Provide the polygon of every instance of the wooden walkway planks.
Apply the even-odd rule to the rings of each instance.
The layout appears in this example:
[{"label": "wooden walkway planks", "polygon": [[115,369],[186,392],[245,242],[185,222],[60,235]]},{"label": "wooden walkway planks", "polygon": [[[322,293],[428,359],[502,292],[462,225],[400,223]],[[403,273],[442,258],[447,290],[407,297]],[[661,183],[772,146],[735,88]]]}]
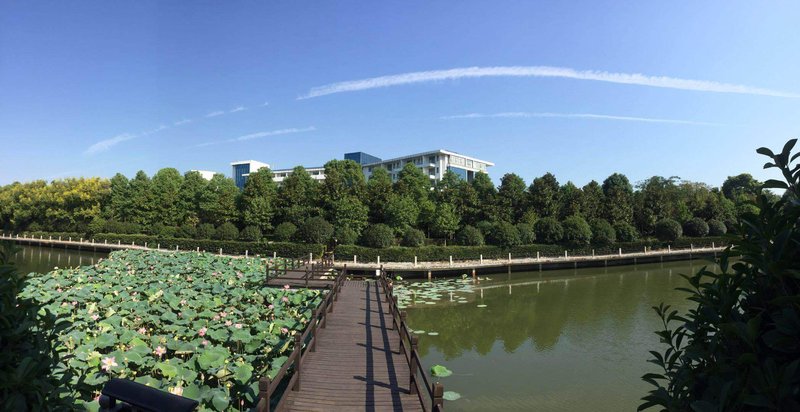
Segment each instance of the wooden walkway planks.
[{"label": "wooden walkway planks", "polygon": [[344,281],[335,310],[329,315],[326,329],[320,334],[315,352],[307,352],[303,357],[300,390],[285,392],[287,409],[295,411],[422,411],[419,396],[409,394],[409,367],[404,355],[400,350],[400,334],[392,328],[392,320],[384,294],[376,282],[354,281]]}]

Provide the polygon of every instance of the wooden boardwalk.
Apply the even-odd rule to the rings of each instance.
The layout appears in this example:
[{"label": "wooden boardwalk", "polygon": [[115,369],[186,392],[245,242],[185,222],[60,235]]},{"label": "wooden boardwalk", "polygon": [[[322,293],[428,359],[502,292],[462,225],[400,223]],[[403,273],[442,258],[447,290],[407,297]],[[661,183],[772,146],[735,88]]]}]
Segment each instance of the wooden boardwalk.
[{"label": "wooden boardwalk", "polygon": [[409,391],[410,373],[409,365],[400,347],[400,334],[393,328],[391,315],[386,296],[376,282],[366,281],[344,281],[335,311],[328,316],[327,327],[319,336],[315,351],[304,354],[299,390],[286,392],[286,403],[288,410],[300,411],[423,411],[419,396]]}]

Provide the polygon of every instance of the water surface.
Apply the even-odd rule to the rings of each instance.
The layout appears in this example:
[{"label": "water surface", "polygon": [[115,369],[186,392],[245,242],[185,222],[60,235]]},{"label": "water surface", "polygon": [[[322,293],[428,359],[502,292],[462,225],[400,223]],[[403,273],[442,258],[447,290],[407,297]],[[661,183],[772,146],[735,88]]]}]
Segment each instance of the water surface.
[{"label": "water surface", "polygon": [[[474,283],[470,278],[461,282],[449,280],[435,292],[425,292],[438,282],[417,281],[407,290],[418,289],[415,304],[413,298],[406,300],[409,325],[420,333],[420,352],[425,366],[440,364],[454,371],[452,376],[440,379],[446,390],[461,393],[461,399],[447,403],[447,410],[480,411],[499,410],[554,411],[634,411],[650,387],[639,379],[645,372],[655,371],[655,366],[645,361],[650,357],[648,350],[662,349],[654,332],[661,324],[652,307],[663,301],[685,312],[690,306],[683,293],[673,290],[687,283],[678,274],[695,272],[711,262],[697,260],[689,262],[677,262],[633,266],[489,275],[490,279]],[[472,289],[471,292],[448,292],[447,289]]]},{"label": "water surface", "polygon": [[14,261],[20,273],[28,274],[33,272],[40,273],[46,273],[52,270],[56,267],[67,268],[88,265],[92,265],[100,259],[107,256],[107,252],[96,252],[89,250],[76,250],[53,247],[18,245],[21,250],[14,256]]}]

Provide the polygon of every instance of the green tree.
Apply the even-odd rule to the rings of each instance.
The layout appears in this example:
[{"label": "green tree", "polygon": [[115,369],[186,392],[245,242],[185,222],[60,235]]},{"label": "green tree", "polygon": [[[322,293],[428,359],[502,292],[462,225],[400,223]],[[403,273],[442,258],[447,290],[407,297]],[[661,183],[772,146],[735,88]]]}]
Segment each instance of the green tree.
[{"label": "green tree", "polygon": [[616,232],[610,223],[603,219],[597,219],[591,223],[592,239],[592,243],[599,246],[610,246],[616,242]]},{"label": "green tree", "polygon": [[560,201],[559,198],[559,185],[554,175],[550,173],[547,173],[541,177],[534,179],[528,190],[530,200],[529,202],[533,210],[541,217],[558,217],[558,210]]},{"label": "green tree", "polygon": [[614,223],[622,222],[631,223],[633,216],[633,188],[626,176],[619,173],[614,173],[603,182],[602,187],[605,199],[604,216],[609,222]]},{"label": "green tree", "polygon": [[454,205],[458,204],[459,189],[464,181],[457,176],[452,170],[447,170],[440,181],[435,184],[434,191],[435,195],[434,200],[438,203],[448,203]]},{"label": "green tree", "polygon": [[321,191],[321,200],[323,205],[330,207],[338,201],[347,197],[362,198],[365,190],[366,184],[361,165],[354,161],[350,160],[331,160],[324,165],[325,169],[325,179],[322,184]]},{"label": "green tree", "polygon": [[110,200],[107,208],[107,214],[110,219],[121,221],[131,221],[133,205],[131,203],[132,197],[130,183],[126,177],[120,173],[116,173],[110,181]]},{"label": "green tree", "polygon": [[605,203],[604,197],[601,186],[594,180],[592,180],[582,188],[583,195],[581,209],[582,215],[588,220],[596,219],[601,217],[603,212],[603,207]]},{"label": "green tree", "polygon": [[571,181],[569,181],[560,187],[558,197],[560,202],[559,207],[559,215],[562,220],[569,216],[582,216],[583,194],[580,188],[576,187]]},{"label": "green tree", "polygon": [[536,222],[534,226],[537,241],[548,244],[555,244],[560,242],[564,235],[564,231],[563,227],[559,221],[553,217],[544,217]]},{"label": "green tree", "polygon": [[366,246],[376,248],[385,248],[393,245],[395,239],[393,230],[388,226],[384,224],[372,224],[365,229],[362,238],[362,243]]},{"label": "green tree", "polygon": [[386,211],[386,223],[395,230],[400,231],[407,227],[415,227],[420,213],[419,206],[411,197],[407,196],[394,195],[388,200]]},{"label": "green tree", "polygon": [[471,183],[472,188],[474,189],[477,197],[477,210],[473,219],[476,225],[478,221],[495,221],[498,217],[498,213],[496,204],[497,190],[488,175],[483,172],[477,172]]},{"label": "green tree", "polygon": [[204,189],[200,196],[199,202],[200,214],[200,219],[204,222],[216,225],[220,225],[227,222],[232,222],[236,220],[239,214],[237,207],[237,199],[240,194],[239,190],[231,178],[227,178],[221,174],[215,174]]},{"label": "green tree", "polygon": [[237,227],[233,224],[229,222],[225,222],[216,229],[214,238],[220,240],[225,240],[229,241],[238,239],[239,235],[239,231]]},{"label": "green tree", "polygon": [[724,182],[721,189],[724,196],[731,200],[737,201],[743,198],[753,201],[760,192],[761,183],[750,174],[746,173],[743,173],[735,176],[729,176]]},{"label": "green tree", "polygon": [[431,186],[430,178],[419,168],[412,163],[407,163],[400,171],[394,188],[396,193],[401,196],[406,196],[411,198],[418,202],[429,198]]},{"label": "green tree", "polygon": [[520,235],[516,227],[511,223],[503,221],[495,223],[486,238],[488,243],[504,247],[510,247],[519,245],[521,242]]},{"label": "green tree", "polygon": [[456,242],[461,245],[468,246],[482,246],[484,243],[484,237],[481,231],[475,227],[468,225],[466,225],[457,232],[456,237]]},{"label": "green tree", "polygon": [[417,229],[409,229],[405,231],[401,240],[401,245],[408,247],[416,247],[423,246],[425,242],[425,234],[421,231]]},{"label": "green tree", "polygon": [[357,237],[368,224],[368,215],[369,211],[367,206],[361,203],[360,199],[350,196],[348,196],[333,203],[330,213],[334,227],[348,228],[354,232]]},{"label": "green tree", "polygon": [[327,244],[333,235],[334,229],[332,225],[328,221],[321,217],[320,216],[308,218],[299,229],[296,235],[299,239],[308,243],[323,244]]},{"label": "green tree", "polygon": [[283,222],[290,222],[297,226],[301,226],[303,222],[307,219],[314,216],[318,216],[322,211],[317,207],[319,196],[320,186],[302,166],[298,166],[293,169],[291,174],[284,179],[281,185],[278,189],[278,221]]},{"label": "green tree", "polygon": [[168,226],[177,226],[185,221],[186,207],[181,201],[180,190],[182,185],[183,177],[177,169],[171,168],[165,168],[158,171],[153,177],[152,182],[152,186],[154,205],[154,220]]},{"label": "green tree", "polygon": [[272,229],[272,221],[275,213],[275,209],[277,198],[277,186],[273,179],[273,174],[269,168],[262,168],[250,174],[245,184],[240,200],[240,207],[242,211],[242,222],[246,225],[254,226],[258,228],[262,231],[268,231]]},{"label": "green tree", "polygon": [[366,184],[366,202],[369,209],[369,220],[373,223],[387,223],[387,214],[388,204],[393,195],[392,184],[391,178],[387,170],[382,168],[375,168],[371,174]]},{"label": "green tree", "polygon": [[452,239],[452,237],[458,229],[460,221],[460,219],[452,205],[448,203],[439,203],[436,207],[434,219],[432,223],[432,230],[439,236],[443,236],[448,240]]},{"label": "green tree", "polygon": [[507,173],[501,179],[501,184],[499,187],[497,196],[499,209],[499,219],[511,222],[518,222],[521,218],[526,209],[527,204],[526,197],[526,186],[524,180],[514,173]]},{"label": "green tree", "polygon": [[201,196],[206,189],[208,183],[198,171],[191,171],[184,174],[184,178],[180,190],[180,203],[186,208],[185,213],[185,219],[184,223],[196,227],[199,222],[199,218],[201,213],[200,206]]},{"label": "green tree", "polygon": [[273,234],[276,241],[288,242],[293,239],[297,231],[297,226],[290,222],[284,222],[276,226]]},{"label": "green tree", "polygon": [[672,242],[680,238],[683,234],[682,228],[680,224],[676,221],[672,219],[667,218],[661,220],[656,223],[655,228],[655,234],[657,238],[661,241],[666,242]]},{"label": "green tree", "polygon": [[145,172],[140,170],[130,182],[131,221],[142,226],[148,226],[155,223],[156,203],[154,197],[154,193],[152,189],[152,184],[150,179]]},{"label": "green tree", "polygon": [[589,224],[580,216],[569,216],[562,222],[563,230],[563,240],[568,244],[575,247],[585,246],[589,244],[592,239],[592,232]]}]

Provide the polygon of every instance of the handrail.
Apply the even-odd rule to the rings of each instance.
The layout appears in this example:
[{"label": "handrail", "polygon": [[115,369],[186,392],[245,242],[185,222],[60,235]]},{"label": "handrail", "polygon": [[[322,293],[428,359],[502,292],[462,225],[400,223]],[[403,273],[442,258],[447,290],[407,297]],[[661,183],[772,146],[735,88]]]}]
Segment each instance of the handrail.
[{"label": "handrail", "polygon": [[[337,276],[333,283],[329,285],[330,291],[318,307],[312,313],[312,317],[304,331],[294,335],[295,346],[287,360],[272,379],[268,376],[264,376],[259,379],[259,400],[255,410],[259,412],[271,412],[271,398],[287,375],[290,368],[295,367],[288,381],[286,390],[300,391],[303,357],[309,351],[314,352],[316,348],[318,329],[326,327],[327,315],[332,312],[334,305],[338,298],[342,285],[347,273],[346,266]],[[286,396],[281,396],[276,405],[275,410],[280,412],[285,405]],[[305,344],[305,352],[303,350]]]},{"label": "handrail", "polygon": [[[392,286],[387,279],[385,271],[381,268],[378,281],[381,285],[388,302],[392,319],[392,328],[399,331],[401,349],[408,363],[410,374],[409,391],[413,394],[417,394],[425,411],[440,412],[444,410],[443,385],[439,382],[431,383],[421,362],[418,350],[418,337],[410,333],[406,319],[407,315],[405,311],[399,311],[397,297],[392,294]],[[422,376],[422,383],[418,380],[417,375],[420,371]],[[426,399],[423,399],[423,392],[428,395]],[[424,392],[419,386],[425,387]]]}]

